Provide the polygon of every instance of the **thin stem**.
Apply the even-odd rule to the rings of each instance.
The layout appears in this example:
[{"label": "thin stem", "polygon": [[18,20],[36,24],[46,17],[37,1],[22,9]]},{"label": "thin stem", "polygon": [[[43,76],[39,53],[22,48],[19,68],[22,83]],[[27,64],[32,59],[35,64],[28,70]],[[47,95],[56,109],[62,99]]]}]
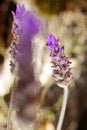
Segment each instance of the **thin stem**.
[{"label": "thin stem", "polygon": [[64,118],[66,108],[68,96],[68,86],[62,86],[63,90],[64,88],[64,93],[63,102],[60,115],[58,124],[57,125],[57,130],[61,130]]},{"label": "thin stem", "polygon": [[15,84],[16,80],[14,78],[14,81],[11,92],[10,100],[8,113],[8,119],[7,126],[7,130],[12,130],[11,127],[11,119],[13,106],[14,96],[14,94],[15,90],[14,92],[15,88]]}]

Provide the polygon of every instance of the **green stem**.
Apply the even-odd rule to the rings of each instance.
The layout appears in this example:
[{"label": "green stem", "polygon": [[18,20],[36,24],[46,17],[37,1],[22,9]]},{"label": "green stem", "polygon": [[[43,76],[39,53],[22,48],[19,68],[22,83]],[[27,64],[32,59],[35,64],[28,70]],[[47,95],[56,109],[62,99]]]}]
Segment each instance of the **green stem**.
[{"label": "green stem", "polygon": [[63,102],[60,115],[58,124],[57,125],[57,129],[55,130],[61,130],[64,118],[66,108],[68,96],[68,86],[61,86],[63,87],[59,86],[64,89],[64,93]]},{"label": "green stem", "polygon": [[12,130],[11,127],[11,121],[12,111],[13,107],[14,95],[15,90],[16,80],[14,78],[14,81],[11,92],[10,100],[8,113],[8,117],[7,126],[7,130]]}]

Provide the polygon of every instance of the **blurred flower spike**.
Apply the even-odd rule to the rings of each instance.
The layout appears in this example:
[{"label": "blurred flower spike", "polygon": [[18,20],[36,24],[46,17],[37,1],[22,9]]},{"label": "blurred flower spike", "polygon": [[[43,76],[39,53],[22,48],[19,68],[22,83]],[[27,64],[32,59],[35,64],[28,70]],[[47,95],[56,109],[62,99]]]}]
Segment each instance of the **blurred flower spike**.
[{"label": "blurred flower spike", "polygon": [[[14,81],[12,89],[10,102],[8,115],[8,119],[7,130],[12,130],[11,127],[11,114],[12,110],[13,100],[14,99],[14,102],[17,101],[18,97],[16,97],[14,98],[14,91],[16,86],[22,88],[27,88],[25,89],[29,91],[25,91],[26,93],[26,98],[28,94],[28,104],[30,100],[30,105],[29,104],[30,109],[28,109],[29,114],[29,118],[33,120],[34,119],[36,118],[36,114],[38,106],[40,99],[38,95],[39,95],[40,86],[38,82],[36,82],[34,74],[34,65],[32,61],[33,57],[33,51],[32,42],[34,38],[37,34],[41,32],[41,20],[37,15],[35,12],[31,11],[31,12],[25,9],[24,5],[17,5],[16,12],[12,12],[13,18],[12,30],[13,39],[11,44],[9,54],[10,52],[11,58],[10,64],[11,68],[11,71],[14,72],[15,76],[14,77]],[[31,109],[33,103],[34,103],[36,108],[35,109]],[[20,100],[21,98],[21,90],[20,92]],[[21,103],[25,103],[25,100],[21,100],[24,101]],[[17,105],[17,109],[19,107],[18,103]],[[18,84],[15,83],[18,82]],[[33,99],[34,99],[36,100],[32,100]],[[32,104],[31,102],[32,101]],[[31,114],[32,113],[34,114]]]},{"label": "blurred flower spike", "polygon": [[56,84],[61,85],[67,86],[69,83],[72,77],[71,69],[70,66],[71,62],[69,61],[68,57],[65,56],[64,51],[64,46],[61,47],[59,43],[59,39],[56,39],[51,33],[50,35],[49,33],[48,38],[46,45],[50,52],[50,56],[52,59],[51,63],[52,63],[53,72],[53,76],[56,82]]},{"label": "blurred flower spike", "polygon": [[[13,40],[11,44],[10,51],[11,56],[12,60],[10,62],[12,72],[13,70],[14,72],[17,67],[20,74],[18,75],[21,75],[21,72],[26,71],[27,73],[32,71],[33,74],[32,68],[33,69],[32,66],[33,67],[30,63],[30,62],[32,59],[32,40],[35,35],[40,31],[40,20],[38,19],[36,14],[32,12],[26,10],[24,6],[25,5],[17,5],[16,12],[12,12],[13,17],[12,32],[13,36]],[[31,68],[32,69],[29,69],[29,65]]]}]

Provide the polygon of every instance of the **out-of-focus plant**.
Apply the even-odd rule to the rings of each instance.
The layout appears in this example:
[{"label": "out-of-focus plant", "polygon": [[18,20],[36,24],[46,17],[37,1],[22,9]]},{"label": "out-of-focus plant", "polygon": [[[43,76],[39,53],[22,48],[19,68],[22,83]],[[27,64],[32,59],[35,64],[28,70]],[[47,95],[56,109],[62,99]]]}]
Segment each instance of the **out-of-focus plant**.
[{"label": "out-of-focus plant", "polygon": [[68,57],[66,57],[64,53],[64,49],[63,45],[62,48],[59,44],[59,39],[56,39],[51,33],[48,37],[48,40],[46,44],[50,52],[50,55],[52,59],[51,61],[53,70],[53,76],[55,80],[56,83],[59,87],[64,89],[64,98],[62,108],[60,115],[59,120],[57,127],[57,130],[61,130],[62,125],[65,112],[67,102],[68,92],[68,86],[71,80],[72,76],[70,65],[71,62],[69,61]]},{"label": "out-of-focus plant", "polygon": [[[17,5],[16,12],[12,12],[14,21],[13,22],[12,28],[13,40],[10,47],[11,60],[10,62],[11,70],[15,76],[15,77],[12,89],[10,102],[8,115],[8,119],[7,130],[11,130],[11,121],[12,111],[14,95],[15,87],[20,86],[19,81],[21,82],[22,80],[25,81],[25,86],[29,86],[30,88],[31,93],[33,94],[33,98],[34,98],[38,95],[39,91],[39,84],[35,82],[34,71],[32,60],[32,41],[35,35],[39,33],[40,31],[40,21],[37,17],[36,19],[36,14],[28,11],[25,9],[24,5]],[[33,87],[35,88],[32,88]],[[35,110],[36,112],[36,109]],[[34,113],[33,114],[34,116]]]},{"label": "out-of-focus plant", "polygon": [[39,10],[41,12],[46,15],[49,15],[47,14],[52,15],[57,14],[62,11],[67,10],[74,10],[78,8],[79,9],[84,11],[85,13],[87,10],[87,1],[85,0],[82,1],[80,0],[75,1],[77,0],[66,0],[68,1],[62,0],[53,0],[55,1],[51,0],[41,0],[43,1],[39,0],[32,0],[35,4]]},{"label": "out-of-focus plant", "polygon": [[41,0],[43,1],[37,0],[33,0],[41,12],[47,14],[53,14],[57,13],[64,8],[65,2],[65,0],[61,0],[63,1],[59,0],[53,0],[55,1],[51,0]]}]

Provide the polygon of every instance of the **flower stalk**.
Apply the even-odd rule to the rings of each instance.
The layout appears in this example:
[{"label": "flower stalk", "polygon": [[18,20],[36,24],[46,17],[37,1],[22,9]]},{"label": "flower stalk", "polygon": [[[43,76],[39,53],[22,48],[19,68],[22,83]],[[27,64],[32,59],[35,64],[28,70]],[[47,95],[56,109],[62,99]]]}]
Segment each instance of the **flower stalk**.
[{"label": "flower stalk", "polygon": [[68,86],[71,80],[72,76],[70,65],[71,63],[68,58],[68,57],[65,56],[64,51],[64,46],[61,47],[59,43],[59,39],[57,39],[51,34],[48,35],[48,40],[46,44],[46,45],[50,52],[50,56],[52,60],[51,61],[52,66],[51,66],[53,70],[52,72],[53,72],[52,74],[54,78],[55,82],[59,87],[64,89],[64,94],[62,107],[59,119],[57,126],[57,130],[61,130],[64,118],[66,108],[68,96]]},{"label": "flower stalk", "polygon": [[12,116],[12,112],[14,99],[15,88],[16,86],[15,87],[16,83],[16,80],[14,78],[14,81],[11,91],[10,101],[8,113],[8,119],[7,126],[7,130],[11,130],[12,129],[12,125],[11,124],[13,119],[11,118]]},{"label": "flower stalk", "polygon": [[[62,87],[64,91],[63,102],[60,114],[59,119],[56,130],[61,130],[64,118],[66,108],[67,104],[68,94],[68,86],[62,86],[61,89]],[[59,85],[59,87],[60,87],[60,86]]]}]

